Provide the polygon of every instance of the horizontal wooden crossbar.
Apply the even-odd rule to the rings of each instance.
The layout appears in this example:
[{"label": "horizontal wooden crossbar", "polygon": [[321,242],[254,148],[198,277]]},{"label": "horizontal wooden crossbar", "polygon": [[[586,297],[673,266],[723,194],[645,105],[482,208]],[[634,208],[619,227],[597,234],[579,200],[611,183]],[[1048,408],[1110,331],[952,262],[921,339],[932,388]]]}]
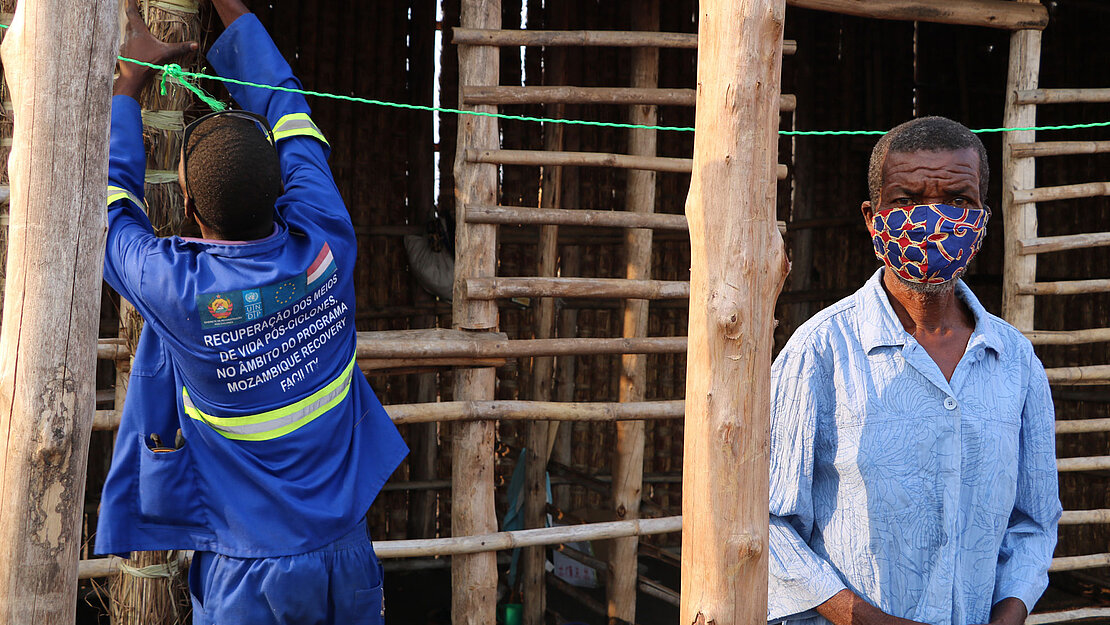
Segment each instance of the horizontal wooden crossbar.
[{"label": "horizontal wooden crossbar", "polygon": [[1084,608],[1072,610],[1040,613],[1035,613],[1029,616],[1025,621],[1025,625],[1046,625],[1098,618],[1110,618],[1110,607],[1099,607],[1095,608]]},{"label": "horizontal wooden crossbar", "polygon": [[1039,3],[1021,3],[1003,0],[787,0],[787,4],[801,8],[821,10],[860,17],[978,26],[1012,30],[1032,29],[1043,30],[1048,24],[1048,11]]},{"label": "horizontal wooden crossbar", "polygon": [[[697,49],[697,34],[644,31],[580,30],[557,30],[475,29],[456,27],[453,31],[453,43],[459,45],[508,46],[587,47],[648,47],[690,49]],[[796,51],[797,45],[795,40],[783,40],[783,55],[793,55]]]},{"label": "horizontal wooden crossbar", "polygon": [[1095,457],[1061,458],[1057,460],[1058,471],[1064,472],[1104,470],[1110,469],[1110,456],[1099,456]]},{"label": "horizontal wooden crossbar", "polygon": [[1021,254],[1038,254],[1077,249],[1083,249],[1110,246],[1110,232],[1102,232],[1098,233],[1086,233],[1045,237],[1038,237],[1019,241],[1019,250]]},{"label": "horizontal wooden crossbar", "polygon": [[1021,284],[1017,285],[1017,291],[1022,294],[1029,295],[1068,295],[1110,292],[1110,279],[1092,279],[1088,280],[1057,281],[1049,282],[1040,282]]},{"label": "horizontal wooden crossbar", "polygon": [[1013,191],[1013,200],[1015,204],[1021,204],[1061,200],[1095,197],[1110,195],[1110,182],[1093,182],[1068,185],[1020,190]]},{"label": "horizontal wooden crossbar", "polygon": [[1105,418],[1101,419],[1076,419],[1072,420],[1056,421],[1055,430],[1057,434],[1085,433],[1096,432],[1110,432],[1110,418]]},{"label": "horizontal wooden crossbar", "polygon": [[1036,330],[1023,333],[1034,345],[1071,345],[1104,342],[1110,342],[1110,328],[1100,328],[1070,331],[1048,331]]},{"label": "horizontal wooden crossbar", "polygon": [[1034,104],[1081,103],[1105,103],[1110,102],[1110,88],[1081,88],[1079,89],[1044,89],[1020,90],[1015,92],[1015,104],[1023,105]]},{"label": "horizontal wooden crossbar", "polygon": [[593,299],[622,298],[655,300],[662,299],[684,299],[689,297],[689,281],[638,280],[593,278],[546,278],[530,277],[522,278],[496,277],[492,278],[472,278],[466,280],[466,294],[469,299],[486,300],[506,298],[555,297]]},{"label": "horizontal wooden crossbar", "polygon": [[1110,384],[1110,365],[1092,365],[1088,366],[1061,367],[1045,369],[1050,383],[1060,385],[1091,385]]},{"label": "horizontal wooden crossbar", "polygon": [[1011,145],[1011,156],[1015,158],[1057,156],[1104,153],[1110,152],[1110,141],[1052,141],[1047,142],[1015,143]]},{"label": "horizontal wooden crossbar", "polygon": [[[556,86],[464,86],[462,90],[464,103],[470,105],[559,104],[601,104],[626,105],[695,106],[696,91],[692,89]],[[780,99],[780,112],[793,112],[796,108],[796,97],[792,94],[781,94]]]},{"label": "horizontal wooden crossbar", "polygon": [[1088,569],[1110,566],[1110,553],[1062,557],[1053,558],[1048,571],[1052,572]]},{"label": "horizontal wooden crossbar", "polygon": [[687,231],[688,225],[685,216],[680,214],[642,213],[619,211],[572,209],[548,209],[525,207],[495,206],[476,206],[466,209],[466,219],[468,223],[542,225],[583,226],[626,228],[644,228],[660,230]]},{"label": "horizontal wooden crossbar", "polygon": [[1064,511],[1058,523],[1064,525],[1099,524],[1110,524],[1110,509],[1097,509],[1095,510],[1074,510]]},{"label": "horizontal wooden crossbar", "polygon": [[[639,156],[608,153],[578,152],[531,150],[485,150],[469,148],[465,152],[467,160],[473,162],[506,165],[539,166],[572,166],[607,167],[675,173],[691,173],[693,160],[688,158]],[[779,164],[776,173],[779,180],[785,179],[788,175],[787,165]]]}]

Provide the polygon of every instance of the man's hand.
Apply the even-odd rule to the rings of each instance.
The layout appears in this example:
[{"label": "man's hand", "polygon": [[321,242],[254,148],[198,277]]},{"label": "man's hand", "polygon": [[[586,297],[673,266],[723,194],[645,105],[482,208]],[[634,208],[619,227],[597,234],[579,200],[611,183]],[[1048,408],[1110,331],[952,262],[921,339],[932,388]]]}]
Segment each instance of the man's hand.
[{"label": "man's hand", "polygon": [[[161,65],[176,60],[198,49],[196,42],[188,42],[171,44],[160,41],[151,34],[139,11],[137,0],[129,0],[126,8],[127,24],[126,36],[120,51],[121,56],[149,63]],[[124,61],[119,62],[119,75],[115,82],[114,95],[128,95],[137,99],[141,91],[154,75],[155,69]]]},{"label": "man's hand", "polygon": [[897,617],[887,614],[869,603],[850,590],[844,589],[816,608],[817,612],[835,625],[924,625],[915,621]]},{"label": "man's hand", "polygon": [[1000,601],[992,607],[990,625],[1023,625],[1028,615],[1027,610],[1023,601],[1014,597],[1010,597]]}]

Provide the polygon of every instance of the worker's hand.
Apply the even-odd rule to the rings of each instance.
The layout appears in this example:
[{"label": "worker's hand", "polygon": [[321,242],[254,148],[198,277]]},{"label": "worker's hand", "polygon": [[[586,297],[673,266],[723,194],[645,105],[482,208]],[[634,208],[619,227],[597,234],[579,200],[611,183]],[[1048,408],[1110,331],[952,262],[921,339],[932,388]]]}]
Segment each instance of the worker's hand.
[{"label": "worker's hand", "polygon": [[[137,0],[128,0],[126,12],[127,26],[124,40],[120,52],[121,56],[139,61],[161,65],[178,59],[196,50],[198,46],[196,42],[168,43],[160,41],[151,34],[139,11]],[[152,68],[121,60],[119,64],[119,74],[115,84],[115,95],[129,95],[137,98],[140,92],[154,75],[156,70]]]}]

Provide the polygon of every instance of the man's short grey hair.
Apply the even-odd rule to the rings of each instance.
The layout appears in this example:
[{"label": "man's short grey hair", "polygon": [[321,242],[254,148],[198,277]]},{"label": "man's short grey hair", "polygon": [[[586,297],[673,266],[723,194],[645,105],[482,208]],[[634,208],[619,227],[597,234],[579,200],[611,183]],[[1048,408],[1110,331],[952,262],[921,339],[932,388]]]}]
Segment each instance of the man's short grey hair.
[{"label": "man's short grey hair", "polygon": [[869,194],[872,205],[878,207],[882,182],[883,167],[888,153],[909,153],[921,151],[937,152],[956,151],[972,148],[976,150],[979,156],[979,179],[980,201],[985,203],[989,181],[989,165],[986,150],[979,137],[962,124],[944,117],[930,116],[911,120],[899,125],[882,136],[874,148],[871,156],[868,174]]}]

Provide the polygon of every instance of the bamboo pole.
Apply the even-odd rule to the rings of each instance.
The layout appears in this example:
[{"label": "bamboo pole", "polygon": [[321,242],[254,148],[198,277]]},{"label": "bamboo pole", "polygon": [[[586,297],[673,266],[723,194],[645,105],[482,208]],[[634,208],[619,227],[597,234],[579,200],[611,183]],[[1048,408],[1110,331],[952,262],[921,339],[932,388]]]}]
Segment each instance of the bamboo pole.
[{"label": "bamboo pole", "polygon": [[1050,156],[1106,153],[1110,152],[1110,141],[1050,141],[1048,142],[1014,143],[1010,145],[1010,154],[1016,158]]},{"label": "bamboo pole", "polygon": [[1061,421],[1056,421],[1055,430],[1057,434],[1087,433],[1096,432],[1110,432],[1110,418],[1105,418],[1101,419],[1080,419]]},{"label": "bamboo pole", "polygon": [[[696,34],[683,33],[631,31],[587,30],[570,31],[566,30],[507,30],[455,28],[453,32],[453,43],[458,45],[497,46],[513,47],[519,46],[578,47],[648,47],[694,49],[698,47]],[[783,44],[783,55],[790,55],[796,52],[796,41],[786,40]]]},{"label": "bamboo pole", "polygon": [[[1036,139],[1036,131],[1016,131],[1003,134],[1003,201],[1004,256],[1002,317],[1020,331],[1029,332],[1033,330],[1034,297],[1019,291],[1019,285],[1034,282],[1036,278],[1036,256],[1020,254],[1020,241],[1036,238],[1037,234],[1037,216],[1035,203],[1022,203],[1016,197],[1024,190],[1037,186],[1034,158],[1016,156],[1011,146],[1020,143],[1033,143]],[[1017,91],[1037,88],[1040,62],[1041,34],[1035,30],[1021,30],[1011,34],[1007,83],[1007,94],[1003,125],[1007,127],[1031,127],[1036,125],[1036,106],[1019,104],[1017,100]],[[1018,0],[1013,6],[1024,4],[1042,8],[1036,0]]]},{"label": "bamboo pole", "polygon": [[[607,153],[579,152],[561,152],[530,150],[511,150],[493,149],[489,150],[469,149],[465,151],[467,159],[479,163],[488,163],[502,165],[547,166],[573,166],[606,167],[625,169],[637,169],[673,173],[692,173],[693,159],[670,157],[653,157]],[[784,180],[788,175],[787,165],[778,165],[774,171],[778,180]]]},{"label": "bamboo pole", "polygon": [[1038,613],[1030,615],[1025,621],[1026,625],[1050,625],[1056,623],[1060,623],[1097,618],[1110,618],[1110,607],[1085,608],[1056,612]]},{"label": "bamboo pole", "polygon": [[788,0],[789,5],[801,8],[827,11],[860,17],[977,26],[1019,31],[1026,29],[1043,30],[1049,22],[1047,10],[1037,2],[1026,6],[1009,0]]},{"label": "bamboo pole", "polygon": [[1038,254],[1068,250],[1110,246],[1110,232],[1102,232],[1098,233],[1086,233],[1035,238],[1022,240],[1019,246],[1022,254]]},{"label": "bamboo pole", "polygon": [[1093,365],[1089,366],[1082,366],[1051,368],[1045,370],[1050,383],[1062,385],[1100,385],[1110,383],[1110,365]]},{"label": "bamboo pole", "polygon": [[1072,331],[1038,331],[1026,332],[1025,335],[1033,345],[1072,345],[1102,342],[1110,342],[1110,328],[1098,328]]},{"label": "bamboo pole", "polygon": [[1048,572],[1066,571],[1098,568],[1110,566],[1110,553],[1062,557],[1053,558]]},{"label": "bamboo pole", "polygon": [[1110,182],[1091,182],[1050,187],[1032,188],[1025,188],[1013,191],[1015,204],[1020,204],[1104,196],[1110,195]]},{"label": "bamboo pole", "polygon": [[603,278],[475,278],[466,280],[465,291],[469,298],[481,300],[491,300],[501,298],[546,297],[603,298],[670,299],[684,299],[690,296],[690,283],[681,281],[607,279]]},{"label": "bamboo pole", "polygon": [[1079,88],[1077,89],[1029,89],[1017,91],[1016,102],[1020,104],[1047,104],[1070,103],[1110,103],[1110,88]]},{"label": "bamboo pole", "polygon": [[1018,293],[1030,295],[1071,295],[1110,292],[1110,279],[1094,279],[1090,280],[1078,280],[1047,282],[1018,283]]},{"label": "bamboo pole", "polygon": [[690,319],[682,491],[685,526],[682,541],[681,623],[728,625],[765,622],[767,609],[768,457],[769,386],[775,302],[789,270],[782,239],[775,226],[775,174],[784,0],[701,0],[699,20],[698,92],[693,175],[686,207],[691,239]]},{"label": "bamboo pole", "polygon": [[[639,519],[642,493],[645,437],[645,422],[640,420],[618,422],[616,426],[616,444],[612,461],[614,480],[612,486],[612,501],[616,520]],[[637,590],[638,537],[631,536],[616,540],[611,544],[606,586],[609,623],[635,623]],[[623,246],[626,264],[625,276],[630,282],[651,280],[652,230],[626,229]],[[655,211],[656,177],[653,171],[633,170],[628,173],[626,192],[626,212],[633,214],[651,214]],[[647,382],[646,356],[625,354],[621,359],[619,398],[620,402],[637,403],[644,401]],[[659,50],[655,48],[637,48],[632,51],[631,82],[633,88],[657,88],[659,73]],[[630,299],[624,302],[622,333],[626,339],[646,336],[648,329],[648,300]],[[632,7],[632,25],[639,31],[653,32],[659,29],[659,0],[647,0]],[[657,150],[657,131],[645,129],[629,129],[629,153],[636,157],[656,158]],[[655,126],[658,119],[656,106],[631,106],[629,124]]]},{"label": "bamboo pole", "polygon": [[1090,471],[1110,469],[1110,456],[1099,456],[1097,457],[1088,457],[1062,458],[1057,460],[1057,467],[1059,472]]},{"label": "bamboo pole", "polygon": [[[492,87],[469,88],[464,90],[464,101],[470,104],[518,105],[523,104],[597,104],[679,106],[694,107],[695,89],[666,88],[622,87],[535,86],[498,86]],[[797,98],[791,94],[781,94],[779,107],[781,112],[791,112],[796,109]],[[561,119],[561,114],[553,117]],[[643,51],[648,48],[636,48]]]},{"label": "bamboo pole", "polygon": [[[452,319],[455,328],[483,333],[492,332],[498,325],[498,312],[495,302],[472,299],[466,292],[466,279],[494,277],[496,268],[496,225],[469,224],[465,218],[466,208],[473,205],[496,205],[498,201],[498,174],[496,165],[478,163],[466,158],[469,150],[491,150],[500,147],[496,118],[468,115],[458,119],[457,149],[454,167],[456,210],[455,276]],[[494,424],[488,420],[457,425],[453,430],[452,483],[452,534],[456,537],[490,534],[497,528],[494,495]],[[486,625],[495,621],[497,569],[493,553],[473,553],[452,558],[452,625]],[[499,83],[499,49],[463,45],[458,47],[460,96],[459,107],[485,112],[496,112],[496,107],[464,105],[460,91],[467,86],[493,86]],[[484,401],[494,398],[496,381],[495,370],[490,368],[456,370],[454,396],[460,401]],[[498,30],[501,25],[501,0],[460,0],[460,27]]]},{"label": "bamboo pole", "polygon": [[1097,524],[1110,524],[1110,509],[1099,509],[1097,510],[1088,510],[1064,511],[1058,523],[1064,525]]},{"label": "bamboo pole", "polygon": [[73,624],[87,458],[95,394],[95,350],[106,226],[104,209],[111,85],[118,25],[118,0],[22,0],[0,49],[14,107],[14,134],[8,165],[11,187],[5,317],[0,337],[0,598],[0,624]]}]

